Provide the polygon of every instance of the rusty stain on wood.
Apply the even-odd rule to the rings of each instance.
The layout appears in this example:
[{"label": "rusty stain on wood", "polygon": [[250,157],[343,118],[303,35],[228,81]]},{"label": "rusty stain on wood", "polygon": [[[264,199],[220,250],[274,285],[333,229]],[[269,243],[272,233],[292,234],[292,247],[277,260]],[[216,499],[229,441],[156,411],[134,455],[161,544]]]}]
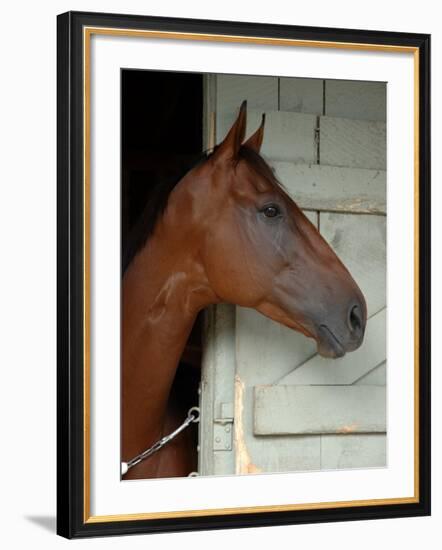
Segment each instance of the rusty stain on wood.
[{"label": "rusty stain on wood", "polygon": [[236,474],[247,474],[260,473],[262,470],[252,463],[251,457],[246,445],[245,440],[243,416],[244,402],[244,384],[239,375],[235,375],[235,417],[234,428],[235,452],[235,466]]},{"label": "rusty stain on wood", "polygon": [[344,434],[348,434],[352,433],[356,431],[358,426],[356,423],[354,423],[350,425],[346,425],[341,428],[337,430],[337,433]]}]

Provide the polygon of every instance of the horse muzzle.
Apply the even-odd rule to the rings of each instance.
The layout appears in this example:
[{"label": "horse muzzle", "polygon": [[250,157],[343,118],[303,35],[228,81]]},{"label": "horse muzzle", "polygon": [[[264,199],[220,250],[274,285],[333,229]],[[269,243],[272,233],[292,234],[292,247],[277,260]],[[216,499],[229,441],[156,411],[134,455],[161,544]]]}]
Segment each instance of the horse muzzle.
[{"label": "horse muzzle", "polygon": [[316,339],[318,343],[318,352],[321,356],[329,358],[338,358],[342,357],[348,352],[356,350],[361,346],[364,336],[366,324],[366,309],[365,305],[358,302],[352,302],[348,308],[345,317],[345,322],[342,322],[342,316],[338,318],[334,316],[319,324],[316,331]]}]

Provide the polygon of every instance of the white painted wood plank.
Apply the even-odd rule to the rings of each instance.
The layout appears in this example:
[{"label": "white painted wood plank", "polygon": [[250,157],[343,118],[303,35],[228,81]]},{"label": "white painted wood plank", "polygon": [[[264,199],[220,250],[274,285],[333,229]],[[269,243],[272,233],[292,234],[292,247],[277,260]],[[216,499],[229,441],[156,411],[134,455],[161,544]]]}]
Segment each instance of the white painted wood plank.
[{"label": "white painted wood plank", "polygon": [[297,78],[281,77],[279,86],[280,94],[279,109],[282,111],[288,111],[321,115],[323,114],[323,79]]},{"label": "white painted wood plank", "polygon": [[289,386],[255,386],[255,397],[254,434],[261,435],[351,433],[362,433],[385,432],[386,428],[386,398],[385,387],[381,386]]},{"label": "white painted wood plank", "polygon": [[294,385],[319,384],[323,385],[330,384],[352,384],[363,376],[377,365],[384,361],[386,354],[386,308],[369,319],[367,326],[363,344],[359,349],[340,358],[331,360],[315,355],[304,362],[278,381],[278,385]]},{"label": "white painted wood plank", "polygon": [[248,447],[253,463],[257,469],[256,473],[288,472],[320,470],[321,466],[321,446],[320,436],[316,435],[299,435],[297,436],[272,436],[271,438],[255,437],[256,436],[249,437],[249,442]]},{"label": "white painted wood plank", "polygon": [[320,213],[320,225],[321,233],[329,243],[346,266],[361,289],[366,299],[369,317],[378,311],[386,305],[386,217],[374,215],[361,215],[330,213]]},{"label": "white painted wood plank", "polygon": [[320,133],[320,164],[361,168],[379,169],[386,170],[386,126],[384,122],[355,120],[322,116],[319,121]]},{"label": "white painted wood plank", "polygon": [[[316,146],[315,137],[316,119],[315,115],[277,111],[265,111],[266,115],[264,138],[261,151],[264,156],[274,160],[286,160],[299,163],[316,163]],[[217,120],[217,143],[224,138],[237,116],[237,111],[229,113],[221,113]],[[260,125],[263,111],[248,110],[247,117],[247,137],[253,133]]]},{"label": "white painted wood plank", "polygon": [[297,438],[291,437],[273,437],[269,439],[255,436],[253,428],[254,419],[253,415],[254,407],[254,386],[246,386],[243,379],[237,374],[235,378],[235,473],[240,474],[269,472],[305,470],[316,470],[320,468],[320,441],[318,436],[306,436]]},{"label": "white painted wood plank", "polygon": [[337,80],[325,80],[325,115],[333,117],[342,117],[361,120],[386,121],[386,83],[380,82],[368,82]]},{"label": "white painted wood plank", "polygon": [[278,110],[278,78],[270,76],[259,76],[237,75],[220,74],[216,76],[217,94],[216,108],[218,114],[231,113],[237,113],[240,106],[243,100],[247,100],[249,110],[272,111]]},{"label": "white painted wood plank", "polygon": [[384,467],[387,465],[386,446],[386,436],[383,434],[373,434],[351,435],[325,435],[321,436],[321,468],[332,470],[338,469],[359,468]]},{"label": "white painted wood plank", "polygon": [[316,353],[316,345],[314,341],[284,326],[273,321],[251,309],[236,307],[236,353],[237,371],[247,386],[259,384],[270,384],[288,374],[294,366],[302,363]]},{"label": "white painted wood plank", "polygon": [[362,213],[373,213],[386,214],[386,172],[381,170],[375,170],[326,166],[314,164],[298,164],[280,161],[271,163],[278,178],[292,197],[301,208],[323,211]]},{"label": "white painted wood plank", "polygon": [[386,360],[380,365],[379,365],[370,371],[365,375],[356,381],[355,384],[360,385],[386,385],[386,374],[387,376],[386,367]]}]

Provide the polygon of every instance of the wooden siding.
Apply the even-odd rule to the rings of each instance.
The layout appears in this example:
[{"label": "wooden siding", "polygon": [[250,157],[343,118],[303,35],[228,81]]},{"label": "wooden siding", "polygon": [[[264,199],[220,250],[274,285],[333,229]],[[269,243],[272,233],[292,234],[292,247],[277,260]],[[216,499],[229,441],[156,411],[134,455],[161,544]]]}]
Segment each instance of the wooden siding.
[{"label": "wooden siding", "polygon": [[297,385],[275,385],[271,386],[255,386],[254,391],[254,435],[283,435],[370,433],[385,432],[386,428],[386,410],[385,387],[372,385],[309,385],[305,386]]},{"label": "wooden siding", "polygon": [[378,121],[369,121],[323,116],[319,121],[320,143],[319,147],[320,163],[324,165],[342,166],[356,168],[364,168],[386,170],[386,123]]},{"label": "wooden siding", "polygon": [[[262,112],[266,112],[266,129],[262,152],[283,184],[345,263],[366,296],[370,318],[363,347],[336,361],[318,357],[314,341],[267,319],[252,310],[226,305],[211,308],[203,366],[200,470],[205,475],[386,466],[386,428],[385,397],[387,372],[386,355],[386,141],[385,120],[386,98],[385,84],[307,79],[226,75],[218,75],[211,80],[212,95],[206,110],[216,112],[216,141],[223,139],[244,99],[248,100],[248,136],[258,127]],[[232,407],[234,416],[232,448],[220,428]],[[308,415],[308,398],[321,405],[314,413]]]}]

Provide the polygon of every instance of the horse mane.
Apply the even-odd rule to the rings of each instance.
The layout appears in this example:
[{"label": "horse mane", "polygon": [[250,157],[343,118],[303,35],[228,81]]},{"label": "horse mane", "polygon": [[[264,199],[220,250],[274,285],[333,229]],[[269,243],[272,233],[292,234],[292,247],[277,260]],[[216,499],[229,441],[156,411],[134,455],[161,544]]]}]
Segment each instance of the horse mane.
[{"label": "horse mane", "polygon": [[133,259],[144,246],[152,234],[158,221],[164,213],[171,193],[181,179],[192,169],[209,158],[210,154],[206,152],[202,152],[190,158],[178,175],[168,179],[153,187],[149,195],[146,205],[131,230],[126,243],[123,243],[122,258],[122,271],[123,274]]},{"label": "horse mane", "polygon": [[[211,153],[205,151],[190,159],[179,175],[165,181],[155,186],[150,194],[142,213],[135,224],[123,249],[122,260],[122,271],[123,274],[133,259],[144,246],[152,234],[158,221],[162,216],[167,206],[168,200],[171,193],[181,179],[192,169],[201,163],[206,161],[213,153],[217,147],[216,145],[214,149]],[[281,183],[276,177],[272,169],[263,157],[251,148],[242,145],[239,150],[237,160],[245,160],[260,176],[265,178],[270,184],[279,188],[282,192],[286,194],[285,190]]]}]

